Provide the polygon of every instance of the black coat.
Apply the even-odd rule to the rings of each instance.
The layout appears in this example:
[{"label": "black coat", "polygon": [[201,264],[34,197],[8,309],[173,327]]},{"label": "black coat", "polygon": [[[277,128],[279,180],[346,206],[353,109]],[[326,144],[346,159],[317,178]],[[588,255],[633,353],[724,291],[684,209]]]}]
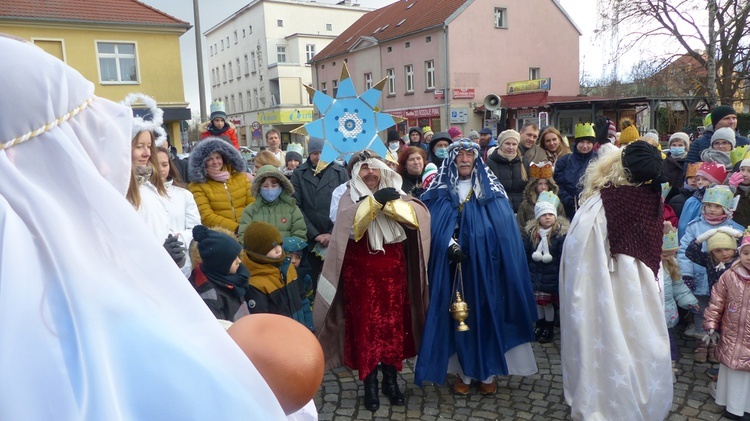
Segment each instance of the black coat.
[{"label": "black coat", "polygon": [[[528,181],[528,172],[529,164],[527,160],[517,156],[510,160],[499,154],[499,147],[490,156],[487,161],[487,165],[503,186],[510,200],[514,213],[517,213],[518,209],[524,198],[524,191]],[[526,178],[522,177],[524,172],[527,174]]]},{"label": "black coat", "polygon": [[558,159],[555,165],[554,172],[554,179],[560,188],[559,193],[559,197],[564,207],[566,216],[572,220],[578,207],[578,201],[581,190],[579,183],[595,154],[593,151],[586,154],[580,154],[574,144],[572,145],[573,153],[562,156]]},{"label": "black coat", "polygon": [[685,170],[684,169],[685,158],[679,159],[674,158],[671,154],[668,153],[663,165],[663,174],[667,179],[671,187],[671,189],[665,200],[667,204],[674,197],[679,194],[679,189],[683,187]]},{"label": "black coat", "polygon": [[684,205],[688,198],[692,197],[695,191],[683,186],[683,187],[679,189],[678,194],[671,198],[668,203],[673,209],[678,218],[680,217]]},{"label": "black coat", "polygon": [[309,160],[296,168],[291,179],[294,190],[293,196],[304,217],[306,223],[308,240],[312,243],[317,235],[331,233],[333,225],[329,216],[332,193],[338,186],[349,180],[346,169],[334,163],[329,164],[327,168],[318,175],[313,175],[314,167]]},{"label": "black coat", "polygon": [[533,290],[548,293],[557,294],[559,290],[559,274],[560,262],[563,245],[567,232],[569,224],[567,219],[559,217],[558,221],[560,228],[550,240],[549,251],[553,258],[550,263],[537,262],[532,258],[532,254],[536,251],[538,244],[534,246],[530,236],[532,228],[536,223],[536,221],[530,221],[527,225],[522,237],[526,254],[530,277]]}]

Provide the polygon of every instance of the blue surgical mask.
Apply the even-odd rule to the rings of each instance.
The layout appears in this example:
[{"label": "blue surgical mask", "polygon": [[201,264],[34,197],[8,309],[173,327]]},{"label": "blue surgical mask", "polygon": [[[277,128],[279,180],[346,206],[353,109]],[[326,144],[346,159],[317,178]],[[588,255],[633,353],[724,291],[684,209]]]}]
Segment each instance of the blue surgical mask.
[{"label": "blue surgical mask", "polygon": [[399,150],[400,146],[400,142],[396,141],[397,142],[389,142],[388,144],[388,148],[391,152],[395,152]]},{"label": "blue surgical mask", "polygon": [[685,147],[670,147],[670,151],[672,155],[679,156],[681,156],[685,154]]},{"label": "blue surgical mask", "polygon": [[279,197],[282,192],[282,188],[280,187],[276,187],[278,188],[261,188],[260,191],[261,196],[265,201],[270,203],[274,201]]},{"label": "blue surgical mask", "polygon": [[434,153],[438,158],[443,159],[447,157],[448,153],[448,148],[436,148]]}]

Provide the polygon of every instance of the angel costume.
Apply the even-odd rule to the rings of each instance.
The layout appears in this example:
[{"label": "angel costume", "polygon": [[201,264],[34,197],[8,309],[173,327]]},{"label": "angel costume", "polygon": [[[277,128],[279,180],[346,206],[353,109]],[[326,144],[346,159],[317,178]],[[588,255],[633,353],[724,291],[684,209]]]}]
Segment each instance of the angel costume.
[{"label": "angel costume", "polygon": [[198,420],[221,419],[285,419],[284,412],[258,371],[217,321],[125,198],[131,170],[131,108],[94,96],[94,86],[73,69],[35,46],[0,36],[0,53],[14,60],[0,60],[2,95],[0,99],[0,260],[0,317],[4,322],[0,334],[0,371],[4,393],[0,394],[0,415],[8,420],[73,419],[86,420]]}]

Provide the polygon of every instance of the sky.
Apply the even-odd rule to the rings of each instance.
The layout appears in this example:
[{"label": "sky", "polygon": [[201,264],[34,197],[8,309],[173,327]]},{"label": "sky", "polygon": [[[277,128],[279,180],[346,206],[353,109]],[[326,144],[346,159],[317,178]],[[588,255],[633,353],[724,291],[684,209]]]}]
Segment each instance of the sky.
[{"label": "sky", "polygon": [[[597,77],[601,75],[603,64],[607,61],[602,55],[602,42],[594,37],[593,33],[596,22],[596,0],[558,0],[576,24],[583,34],[580,39],[580,65],[585,68],[587,74]],[[199,102],[197,59],[195,44],[195,31],[194,27],[180,37],[183,76],[186,99],[194,113],[200,111]],[[220,22],[225,18],[251,2],[251,0],[197,0],[199,4],[200,27],[203,33]],[[194,26],[193,0],[139,0],[160,10],[189,23]],[[364,8],[376,9],[392,3],[399,0],[354,0]],[[207,44],[204,43],[203,60],[206,98],[210,102],[210,90],[208,72],[208,59]],[[336,0],[316,0],[320,3],[328,3],[335,4]]]}]

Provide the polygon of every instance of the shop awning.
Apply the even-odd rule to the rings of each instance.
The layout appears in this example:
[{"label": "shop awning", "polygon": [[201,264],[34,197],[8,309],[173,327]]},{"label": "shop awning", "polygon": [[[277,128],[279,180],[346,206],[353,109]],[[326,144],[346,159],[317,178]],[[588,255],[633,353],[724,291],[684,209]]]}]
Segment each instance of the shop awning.
[{"label": "shop awning", "polygon": [[501,107],[510,109],[527,108],[537,108],[547,106],[548,91],[542,91],[540,92],[532,92],[501,96]]}]

